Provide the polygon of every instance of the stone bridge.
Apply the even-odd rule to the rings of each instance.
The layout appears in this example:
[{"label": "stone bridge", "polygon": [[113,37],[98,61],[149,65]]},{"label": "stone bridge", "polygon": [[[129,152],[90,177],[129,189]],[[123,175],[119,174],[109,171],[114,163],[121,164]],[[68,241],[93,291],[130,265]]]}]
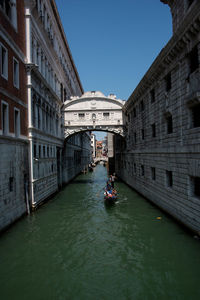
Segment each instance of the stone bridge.
[{"label": "stone bridge", "polygon": [[125,100],[116,99],[115,95],[111,94],[107,97],[102,93],[98,91],[85,92],[81,97],[71,97],[71,99],[64,102],[63,110],[64,116],[64,132],[65,138],[77,133],[84,131],[105,131],[110,132],[114,134],[120,134],[123,138],[125,134],[124,129],[124,124],[123,117],[122,108],[125,103]]}]

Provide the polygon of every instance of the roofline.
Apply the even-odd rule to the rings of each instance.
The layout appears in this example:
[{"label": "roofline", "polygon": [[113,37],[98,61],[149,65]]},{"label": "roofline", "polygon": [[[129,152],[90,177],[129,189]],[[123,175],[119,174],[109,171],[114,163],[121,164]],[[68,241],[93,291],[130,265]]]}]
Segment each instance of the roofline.
[{"label": "roofline", "polygon": [[78,72],[73,59],[69,46],[67,40],[66,35],[61,22],[60,16],[58,12],[57,6],[55,0],[50,0],[51,5],[54,13],[55,17],[56,20],[61,33],[65,46],[71,62],[73,66],[78,82],[82,93],[83,95],[84,91],[84,90],[82,86]]}]

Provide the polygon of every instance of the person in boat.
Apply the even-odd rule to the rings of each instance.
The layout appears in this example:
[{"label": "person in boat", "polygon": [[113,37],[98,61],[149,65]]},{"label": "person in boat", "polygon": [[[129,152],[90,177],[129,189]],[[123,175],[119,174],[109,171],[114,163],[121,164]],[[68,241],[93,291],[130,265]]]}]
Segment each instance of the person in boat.
[{"label": "person in boat", "polygon": [[115,196],[117,195],[117,192],[114,188],[112,191],[112,195]]},{"label": "person in boat", "polygon": [[112,186],[110,180],[107,181],[106,189],[107,191],[112,190]]},{"label": "person in boat", "polygon": [[110,181],[113,189],[114,187],[115,178],[115,174],[114,172],[113,175],[111,173],[110,177]]}]

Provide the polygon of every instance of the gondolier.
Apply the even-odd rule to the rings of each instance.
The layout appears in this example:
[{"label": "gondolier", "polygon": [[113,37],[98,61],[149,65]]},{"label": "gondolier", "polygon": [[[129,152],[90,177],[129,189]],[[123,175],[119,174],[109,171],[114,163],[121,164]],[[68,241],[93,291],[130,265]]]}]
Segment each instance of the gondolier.
[{"label": "gondolier", "polygon": [[114,188],[115,174],[114,172],[112,176],[112,174],[110,175],[110,179],[112,187],[113,188]]}]

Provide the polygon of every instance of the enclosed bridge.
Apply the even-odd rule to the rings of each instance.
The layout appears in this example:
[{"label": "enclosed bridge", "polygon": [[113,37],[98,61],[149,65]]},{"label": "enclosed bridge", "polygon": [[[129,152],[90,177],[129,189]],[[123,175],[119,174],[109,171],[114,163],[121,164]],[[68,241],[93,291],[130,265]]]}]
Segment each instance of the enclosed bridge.
[{"label": "enclosed bridge", "polygon": [[63,113],[64,111],[64,130],[65,138],[77,133],[84,131],[105,131],[110,132],[114,134],[118,134],[124,137],[124,126],[122,108],[125,103],[125,100],[116,99],[116,95],[111,94],[107,97],[102,93],[98,91],[85,92],[81,97],[71,97],[71,99],[64,102]]}]

